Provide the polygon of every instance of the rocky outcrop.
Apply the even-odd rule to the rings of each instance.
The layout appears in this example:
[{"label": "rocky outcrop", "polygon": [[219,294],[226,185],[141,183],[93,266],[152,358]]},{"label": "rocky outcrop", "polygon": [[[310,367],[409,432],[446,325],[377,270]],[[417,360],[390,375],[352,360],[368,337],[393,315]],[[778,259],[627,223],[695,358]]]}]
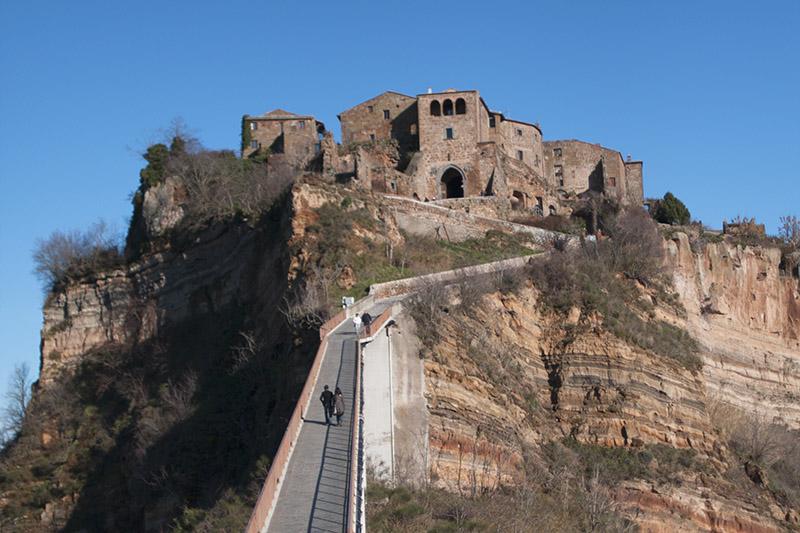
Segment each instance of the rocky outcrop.
[{"label": "rocky outcrop", "polygon": [[[85,354],[109,344],[122,345],[151,338],[162,328],[208,312],[255,299],[254,288],[273,287],[272,294],[276,306],[287,282],[288,255],[286,247],[290,229],[288,222],[292,212],[291,195],[278,204],[255,228],[243,223],[219,225],[186,237],[186,243],[178,243],[161,252],[150,254],[122,269],[101,273],[69,285],[50,295],[44,307],[44,322],[42,330],[40,384],[47,387],[63,371],[74,367]],[[168,217],[163,211],[156,210],[154,218],[147,221],[148,226],[163,224]],[[167,202],[167,211],[173,211],[174,205]]]},{"label": "rocky outcrop", "polygon": [[[511,479],[525,446],[540,444],[570,436],[586,443],[634,448],[657,443],[694,450],[715,460],[720,445],[713,432],[705,411],[705,387],[701,375],[690,372],[671,360],[643,351],[606,334],[589,332],[567,341],[560,326],[538,312],[535,289],[528,287],[516,295],[488,295],[468,316],[455,314],[442,325],[442,337],[426,364],[433,473],[447,486],[462,484],[476,474],[463,465],[475,463],[494,475],[501,469]],[[479,337],[466,334],[483,330]],[[497,463],[500,456],[506,464]]]},{"label": "rocky outcrop", "polygon": [[[526,456],[546,442],[571,437],[583,443],[638,450],[657,444],[692,451],[710,471],[686,476],[679,483],[648,480],[629,481],[619,487],[616,495],[627,515],[647,531],[709,530],[718,531],[779,531],[794,524],[796,512],[783,506],[742,465],[738,466],[710,420],[709,404],[720,401],[752,411],[767,412],[769,420],[800,428],[800,297],[797,279],[781,274],[779,250],[737,246],[727,242],[713,243],[693,252],[687,237],[678,233],[667,243],[668,257],[685,315],[663,305],[656,310],[657,317],[688,329],[699,342],[704,369],[691,372],[670,359],[642,350],[606,333],[600,327],[570,330],[577,313],[564,324],[538,312],[536,288],[529,286],[510,294],[490,293],[467,312],[459,311],[457,299],[450,302],[448,316],[441,322],[435,347],[424,352],[431,480],[440,486],[463,494],[519,482]],[[742,479],[733,482],[721,473],[736,468]]]},{"label": "rocky outcrop", "polygon": [[710,397],[752,411],[759,411],[778,422],[786,423],[796,428],[800,427],[800,290],[797,279],[782,273],[780,269],[781,253],[777,248],[745,247],[727,242],[710,243],[693,253],[687,234],[677,232],[667,244],[669,261],[673,267],[675,286],[687,311],[686,328],[701,342],[703,349],[704,373]]}]

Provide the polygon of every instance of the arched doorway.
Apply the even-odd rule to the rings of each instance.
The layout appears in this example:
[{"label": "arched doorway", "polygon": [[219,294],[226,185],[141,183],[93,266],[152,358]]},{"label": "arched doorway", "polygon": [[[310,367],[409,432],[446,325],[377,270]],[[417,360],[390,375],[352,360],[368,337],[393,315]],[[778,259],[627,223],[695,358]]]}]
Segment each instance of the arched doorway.
[{"label": "arched doorway", "polygon": [[525,201],[525,197],[523,193],[515,190],[512,194],[511,205],[513,210],[521,210],[525,209],[526,205]]},{"label": "arched doorway", "polygon": [[444,173],[441,178],[442,188],[445,198],[460,198],[464,197],[464,176],[456,167],[449,167]]}]

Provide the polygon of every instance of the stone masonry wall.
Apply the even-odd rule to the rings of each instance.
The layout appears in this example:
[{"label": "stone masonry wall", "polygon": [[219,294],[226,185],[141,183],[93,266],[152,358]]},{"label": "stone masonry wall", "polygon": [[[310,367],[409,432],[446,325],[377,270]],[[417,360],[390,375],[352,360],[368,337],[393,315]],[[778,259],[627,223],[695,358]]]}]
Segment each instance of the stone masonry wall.
[{"label": "stone masonry wall", "polygon": [[[383,140],[396,139],[402,148],[411,149],[417,144],[416,126],[417,122],[416,99],[412,97],[393,92],[386,92],[353,107],[339,115],[342,133],[342,144],[347,145],[353,143],[358,143]],[[390,117],[385,118],[386,111]]]},{"label": "stone masonry wall", "polygon": [[[477,162],[476,146],[481,140],[480,119],[488,120],[488,115],[480,101],[479,93],[473,91],[419,95],[418,100],[419,132],[420,146],[424,157],[418,168],[418,176],[429,184],[426,197],[446,197],[440,179],[445,170],[452,166],[460,170],[465,175],[464,193],[468,196],[481,194],[485,187]],[[466,114],[445,115],[443,110],[440,116],[431,115],[431,103],[435,100],[443,107],[448,99],[454,104],[459,98],[464,98],[466,105]],[[447,128],[452,128],[454,138],[446,139]]]},{"label": "stone masonry wall", "polygon": [[[284,153],[289,160],[296,161],[305,161],[314,155],[317,141],[316,121],[310,117],[299,117],[285,120],[249,118],[249,123],[257,125],[256,129],[251,129],[251,139],[259,143],[260,148],[269,149],[274,153]],[[246,146],[242,156],[247,157],[258,149]]]}]

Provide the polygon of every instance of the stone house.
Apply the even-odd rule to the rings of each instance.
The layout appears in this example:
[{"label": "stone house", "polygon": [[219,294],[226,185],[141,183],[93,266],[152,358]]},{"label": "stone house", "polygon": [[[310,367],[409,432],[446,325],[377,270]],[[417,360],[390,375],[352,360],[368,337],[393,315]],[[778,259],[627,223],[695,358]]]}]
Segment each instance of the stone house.
[{"label": "stone house", "polygon": [[595,144],[577,140],[561,140],[544,142],[544,162],[546,179],[549,185],[569,195],[579,195],[588,191],[592,191],[615,199],[624,205],[643,205],[642,161],[632,161],[629,155],[625,161],[620,152]]},{"label": "stone house", "polygon": [[243,128],[249,129],[249,142],[246,146],[242,146],[242,157],[248,157],[258,152],[281,156],[294,165],[300,166],[315,156],[320,151],[320,142],[325,129],[324,124],[316,120],[313,116],[297,114],[278,109],[259,116],[252,116],[246,115],[243,119]]}]

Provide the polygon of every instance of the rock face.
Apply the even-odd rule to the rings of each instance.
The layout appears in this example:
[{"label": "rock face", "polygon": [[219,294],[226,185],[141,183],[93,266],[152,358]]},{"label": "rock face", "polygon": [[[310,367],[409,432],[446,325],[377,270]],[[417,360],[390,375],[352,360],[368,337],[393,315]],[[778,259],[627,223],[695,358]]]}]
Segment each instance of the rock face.
[{"label": "rock face", "polygon": [[[426,366],[433,472],[448,488],[464,483],[474,474],[463,463],[491,464],[490,472],[505,471],[504,477],[512,478],[524,444],[536,445],[570,436],[582,442],[607,446],[640,447],[647,444],[663,443],[678,448],[690,448],[710,457],[716,456],[718,444],[705,413],[705,386],[701,375],[692,373],[671,361],[628,345],[609,335],[592,333],[578,336],[565,346],[562,330],[537,311],[535,289],[528,288],[515,295],[495,295],[485,298],[472,317],[455,317],[446,321],[441,341]],[[496,458],[481,456],[496,448],[503,451],[494,455],[515,458],[506,465],[495,464]],[[478,331],[487,328],[484,338],[465,339],[459,331]],[[462,477],[457,475],[461,463]]]},{"label": "rock face", "polygon": [[[274,287],[274,297],[279,298],[287,281],[288,258],[286,247],[291,229],[288,221],[292,211],[289,205],[281,205],[255,229],[243,223],[214,227],[192,236],[191,243],[182,250],[172,249],[149,255],[125,269],[99,274],[95,278],[72,284],[49,297],[44,307],[44,322],[42,330],[40,382],[42,386],[49,386],[63,370],[68,370],[80,361],[83,354],[110,344],[121,344],[149,339],[165,326],[239,302],[254,300],[253,287]],[[164,223],[165,216],[155,217],[161,222],[146,221],[148,225]]]},{"label": "rock face", "polygon": [[797,279],[780,273],[780,252],[777,248],[743,247],[726,242],[710,243],[696,253],[692,252],[688,237],[678,232],[667,245],[669,259],[674,269],[675,286],[687,311],[686,327],[703,344],[704,374],[710,396],[745,409],[767,413],[769,417],[800,429],[800,290]]},{"label": "rock face", "polygon": [[[710,421],[708,405],[719,400],[750,411],[768,412],[771,420],[800,428],[800,296],[797,279],[781,275],[779,250],[738,247],[726,242],[711,244],[694,254],[686,236],[679,233],[667,242],[668,258],[686,317],[659,307],[658,316],[689,330],[699,340],[704,366],[701,372],[691,372],[673,361],[628,344],[597,329],[568,338],[564,326],[537,311],[537,291],[529,286],[513,294],[490,293],[468,312],[452,311],[439,327],[439,340],[424,354],[431,480],[449,490],[466,493],[518,481],[526,450],[569,436],[583,443],[638,449],[660,443],[676,448],[692,450],[706,465],[723,472],[732,458]],[[616,494],[633,520],[648,531],[709,530],[720,531],[780,531],[794,511],[778,506],[769,494],[744,474],[740,491],[728,483],[697,474],[677,484],[643,481],[625,483]]]}]

